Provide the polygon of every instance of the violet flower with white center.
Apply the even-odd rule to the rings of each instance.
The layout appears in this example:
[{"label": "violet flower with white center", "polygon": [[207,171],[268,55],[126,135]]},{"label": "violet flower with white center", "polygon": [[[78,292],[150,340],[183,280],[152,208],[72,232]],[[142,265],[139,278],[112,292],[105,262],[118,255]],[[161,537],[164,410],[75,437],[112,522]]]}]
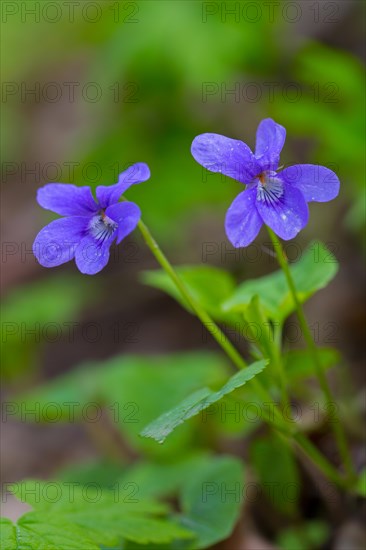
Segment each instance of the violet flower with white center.
[{"label": "violet flower with white center", "polygon": [[246,189],[237,196],[227,211],[225,227],[228,238],[235,248],[247,246],[255,239],[264,223],[268,226],[280,237],[285,240],[293,239],[307,223],[309,215],[307,201],[326,202],[332,200],[338,195],[340,183],[335,173],[323,166],[308,164],[295,165],[278,172],[279,157],[285,141],[286,129],[269,118],[261,121],[257,129],[255,155],[244,142],[216,134],[208,133],[197,136],[192,143],[191,152],[196,161],[210,171],[221,173],[247,185]]},{"label": "violet flower with white center", "polygon": [[132,185],[148,180],[151,172],[145,163],[136,163],[120,174],[117,184],[109,186],[97,186],[96,191],[96,201],[93,196],[90,187],[86,186],[80,187],[70,184],[54,183],[48,184],[38,190],[37,201],[44,208],[66,217],[53,221],[39,232],[33,244],[33,251],[40,264],[45,267],[54,267],[75,259],[76,264],[81,273],[92,275],[102,270],[108,262],[110,254],[109,249],[115,239],[118,244],[135,229],[141,216],[140,208],[132,202],[118,202],[122,194]]}]

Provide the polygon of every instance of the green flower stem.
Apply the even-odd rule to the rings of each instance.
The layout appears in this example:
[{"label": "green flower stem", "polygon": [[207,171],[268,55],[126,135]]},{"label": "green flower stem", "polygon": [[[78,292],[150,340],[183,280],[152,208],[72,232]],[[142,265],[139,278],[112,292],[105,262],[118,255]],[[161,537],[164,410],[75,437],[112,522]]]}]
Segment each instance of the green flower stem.
[{"label": "green flower stem", "polygon": [[[183,297],[206,328],[238,369],[243,369],[248,366],[237,350],[207,313],[193,298],[183,282],[161,250],[145,224],[140,220],[138,224],[139,229],[147,245],[161,266],[166,272],[172,280]],[[285,420],[281,414],[277,406],[273,406],[273,418],[268,410],[264,412],[267,422],[271,424],[278,430],[287,437],[296,442],[303,451],[318,467],[328,479],[332,480],[342,487],[346,487],[346,482],[330,462],[327,461],[304,435],[298,433],[296,429]],[[251,381],[254,388],[265,404],[272,404],[272,398],[270,394],[255,377]]]},{"label": "green flower stem", "polygon": [[281,338],[282,330],[274,326],[274,338],[273,347],[274,361],[277,369],[280,382],[281,390],[282,404],[287,412],[291,410],[291,404],[288,392],[287,385],[287,380],[282,358],[281,353]]},{"label": "green flower stem", "polygon": [[303,433],[297,432],[294,436],[293,440],[297,444],[304,454],[308,456],[311,460],[328,478],[330,480],[337,484],[341,487],[345,489],[352,488],[354,483],[352,478],[352,482],[351,482],[340,475],[336,469],[330,464],[326,458],[312,443]]},{"label": "green flower stem", "polygon": [[[316,369],[316,373],[322,390],[326,399],[327,404],[330,405],[334,400],[323,368],[319,357],[318,350],[305,317],[303,308],[298,297],[295,285],[289,266],[287,258],[285,254],[281,243],[279,239],[271,229],[267,227],[271,240],[273,244],[278,262],[285,275],[289,288],[293,298],[297,314],[301,329],[310,352]],[[354,469],[349,451],[345,434],[342,424],[338,422],[331,423],[341,458],[351,482],[356,478],[356,473]]]}]

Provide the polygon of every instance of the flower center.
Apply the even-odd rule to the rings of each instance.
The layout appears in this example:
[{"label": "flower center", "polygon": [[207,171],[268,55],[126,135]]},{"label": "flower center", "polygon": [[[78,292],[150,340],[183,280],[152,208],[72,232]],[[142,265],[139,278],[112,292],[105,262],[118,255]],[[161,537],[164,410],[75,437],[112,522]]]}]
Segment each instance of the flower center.
[{"label": "flower center", "polygon": [[107,239],[113,235],[118,226],[118,224],[112,220],[107,216],[103,210],[100,213],[92,218],[88,228],[92,236],[102,243]]},{"label": "flower center", "polygon": [[259,181],[257,187],[257,200],[264,202],[271,205],[279,201],[283,194],[283,184],[281,180],[277,178],[275,172],[262,172],[258,177]]}]

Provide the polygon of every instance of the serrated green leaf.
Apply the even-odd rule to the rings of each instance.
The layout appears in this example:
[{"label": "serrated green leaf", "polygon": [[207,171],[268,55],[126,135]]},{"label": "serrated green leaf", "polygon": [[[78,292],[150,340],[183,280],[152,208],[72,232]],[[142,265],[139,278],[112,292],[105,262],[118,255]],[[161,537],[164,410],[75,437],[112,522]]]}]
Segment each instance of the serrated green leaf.
[{"label": "serrated green leaf", "polygon": [[87,513],[68,516],[69,521],[76,524],[79,527],[89,533],[93,534],[93,539],[97,540],[105,544],[115,544],[122,539],[131,540],[141,544],[152,544],[167,543],[175,539],[190,539],[194,538],[193,533],[175,523],[163,519],[159,519],[136,515],[128,515],[122,516],[117,513],[111,514],[111,510],[109,509],[92,516]]},{"label": "serrated green leaf", "polygon": [[[219,305],[230,296],[234,292],[235,284],[233,277],[226,271],[215,267],[205,266],[180,266],[175,268],[176,271],[183,281],[193,298],[216,320],[223,321],[233,324],[240,322],[240,317],[234,314],[225,313]],[[191,307],[181,295],[172,281],[165,271],[161,270],[145,271],[142,275],[142,281],[146,284],[164,291],[175,299],[192,314]]]},{"label": "serrated green leaf", "polygon": [[[283,322],[286,317],[296,309],[283,271],[277,271],[269,275],[253,280],[246,281],[239,286],[230,298],[223,303],[222,307],[224,311],[239,312],[245,311],[254,296],[258,295],[263,306],[266,314],[270,319]],[[320,241],[313,241],[300,260],[289,266],[295,283],[299,300],[302,304],[317,291],[325,287],[334,277],[338,270],[338,263],[332,253]]]},{"label": "serrated green leaf", "polygon": [[99,546],[87,532],[82,532],[75,526],[56,517],[52,516],[48,517],[34,512],[31,512],[24,515],[14,524],[6,518],[2,519],[0,536],[2,550],[61,550],[99,550]]},{"label": "serrated green leaf", "polygon": [[72,513],[84,512],[88,510],[93,512],[102,511],[108,508],[119,506],[118,511],[128,514],[140,514],[163,515],[167,513],[168,509],[166,504],[152,500],[141,499],[137,490],[134,496],[125,493],[122,485],[116,484],[111,488],[102,487],[95,481],[84,484],[78,482],[27,480],[22,482],[12,484],[9,489],[18,499],[30,505],[37,511],[45,512]]},{"label": "serrated green leaf", "polygon": [[195,532],[197,537],[189,548],[192,550],[197,550],[208,547],[228,537],[231,533],[240,515],[240,509],[244,499],[244,479],[243,464],[237,458],[221,456],[223,457],[213,457],[187,477],[180,500],[182,511],[181,523]]},{"label": "serrated green leaf", "polygon": [[224,386],[219,390],[215,392],[207,388],[203,388],[195,392],[182,401],[179,405],[168,411],[155,420],[144,429],[140,435],[152,438],[161,443],[165,440],[168,435],[178,426],[190,418],[198,414],[220,400],[226,395],[241,387],[258,374],[265,368],[267,361],[263,360],[255,363],[232,376]]},{"label": "serrated green leaf", "polygon": [[15,527],[13,523],[10,519],[4,517],[0,517],[0,534],[1,548],[4,550],[13,550],[17,548],[16,541],[16,532]]},{"label": "serrated green leaf", "polygon": [[[164,544],[176,539],[192,539],[194,534],[166,516],[168,509],[166,505],[154,501],[126,500],[121,494],[119,487],[117,491],[99,487],[92,487],[92,495],[89,486],[72,486],[68,483],[31,481],[14,484],[14,494],[34,507],[36,511],[27,513],[18,520],[16,531],[19,538],[19,548],[57,550],[61,548],[70,549],[97,549],[101,544],[109,546],[120,543],[122,539],[135,541],[140,544]],[[5,536],[7,541],[11,536],[9,524],[6,524]],[[22,546],[25,540],[28,546]]]}]

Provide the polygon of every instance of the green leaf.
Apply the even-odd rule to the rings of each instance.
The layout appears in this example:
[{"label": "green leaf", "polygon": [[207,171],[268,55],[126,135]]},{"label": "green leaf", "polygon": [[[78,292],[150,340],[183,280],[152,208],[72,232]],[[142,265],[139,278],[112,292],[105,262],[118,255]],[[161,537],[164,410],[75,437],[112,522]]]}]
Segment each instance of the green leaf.
[{"label": "green leaf", "polygon": [[[176,539],[189,539],[194,537],[193,533],[166,516],[167,506],[151,501],[140,501],[137,497],[133,500],[125,498],[119,487],[112,491],[93,484],[93,488],[87,485],[81,487],[65,483],[51,482],[27,481],[14,486],[14,493],[37,509],[21,517],[16,526],[16,535],[20,540],[14,539],[12,548],[56,550],[62,549],[97,549],[101,544],[109,546],[119,544],[122,539],[135,541],[140,544],[164,544]],[[9,526],[7,523],[5,535],[9,541]]]},{"label": "green leaf", "polygon": [[138,463],[127,469],[122,477],[117,481],[122,485],[127,482],[136,484],[139,488],[139,497],[144,498],[171,497],[179,493],[186,482],[186,480],[192,473],[208,462],[211,458],[209,454],[205,452],[196,452],[174,461],[174,462],[153,463],[144,461]]},{"label": "green leaf", "polygon": [[276,435],[267,435],[265,439],[258,439],[253,442],[251,448],[251,459],[261,485],[262,490],[267,496],[273,507],[278,510],[287,515],[294,516],[297,510],[300,491],[300,481],[298,469],[291,450],[287,443]]},{"label": "green leaf", "polygon": [[10,529],[8,525],[5,534],[5,542],[1,541],[4,550],[73,550],[99,550],[101,544],[108,545],[118,544],[122,539],[132,540],[140,544],[152,544],[166,543],[179,538],[187,539],[195,537],[193,533],[175,523],[164,520],[130,515],[111,514],[111,509],[95,513],[81,512],[55,516],[53,513],[46,514],[38,512],[30,512],[21,517],[13,527],[13,536],[9,535]]},{"label": "green leaf", "polygon": [[221,456],[212,458],[186,478],[180,501],[183,515],[181,519],[183,524],[196,533],[197,537],[189,548],[193,550],[210,547],[214,544],[228,537],[231,533],[239,517],[241,505],[243,501],[244,475],[242,463],[237,458]]},{"label": "green leaf", "polygon": [[[187,287],[193,297],[215,320],[224,321],[233,324],[240,322],[240,317],[236,315],[226,313],[222,311],[220,304],[230,296],[234,292],[235,286],[234,280],[230,274],[224,270],[208,266],[181,266],[174,268]],[[146,284],[164,291],[175,299],[192,314],[191,307],[181,295],[168,275],[162,270],[156,270],[154,271],[145,271],[142,275],[142,281]]]},{"label": "green leaf", "polygon": [[199,414],[202,410],[206,409],[223,398],[226,395],[241,387],[258,374],[265,368],[267,361],[262,360],[255,363],[232,376],[224,386],[216,392],[214,392],[208,388],[203,388],[195,392],[187,397],[178,405],[165,413],[155,420],[144,429],[140,435],[152,438],[161,443],[165,440],[168,435],[178,426],[190,418]]},{"label": "green leaf", "polygon": [[[143,496],[158,495],[178,499],[180,511],[176,519],[195,533],[197,538],[192,542],[182,539],[174,541],[167,546],[156,548],[156,550],[196,550],[207,547],[229,536],[238,518],[244,493],[243,465],[238,459],[223,456],[219,457],[201,453],[192,455],[182,460],[168,464],[160,464],[142,463],[128,470],[125,477],[120,481],[131,480],[142,486]],[[126,548],[136,549],[141,547],[134,543],[127,543]]]},{"label": "green leaf", "polygon": [[[304,378],[314,376],[315,374],[314,362],[310,351],[306,349],[294,349],[287,352],[283,355],[284,367],[290,381],[297,381]],[[322,348],[318,348],[317,352],[321,364],[324,369],[327,369],[340,363],[341,357],[340,353],[337,349],[329,347],[324,347]]]},{"label": "green leaf", "polygon": [[115,484],[112,488],[104,487],[95,481],[82,484],[78,482],[26,480],[19,483],[13,483],[10,487],[11,492],[20,500],[30,505],[38,512],[52,512],[63,513],[92,511],[98,511],[115,506],[120,507],[119,511],[126,513],[160,515],[167,513],[168,508],[165,504],[152,500],[140,499],[138,488],[134,495],[126,493],[123,486]]},{"label": "green leaf", "polygon": [[0,517],[0,534],[1,548],[4,550],[13,550],[17,548],[16,539],[16,534],[15,527],[13,523],[10,519],[4,517]]},{"label": "green leaf", "polygon": [[57,471],[57,479],[64,482],[77,482],[84,485],[88,483],[97,483],[102,487],[111,487],[121,476],[124,472],[123,464],[109,460],[103,459],[99,461],[94,460],[75,465],[69,466]]},{"label": "green leaf", "polygon": [[22,516],[15,524],[6,518],[1,518],[1,529],[0,538],[2,550],[61,550],[99,550],[100,546],[93,540],[93,535],[89,536],[88,532],[83,532],[73,525],[60,518],[52,516],[44,516],[37,513],[31,512]]},{"label": "green leaf", "polygon": [[[246,281],[239,286],[229,299],[224,302],[222,306],[224,311],[237,312],[244,312],[254,296],[258,295],[263,306],[266,314],[270,319],[283,322],[286,317],[296,309],[283,271],[277,271],[269,275],[253,280]],[[317,291],[325,287],[334,277],[338,270],[338,263],[332,253],[320,241],[313,241],[300,260],[289,266],[294,280],[300,302],[303,303]]]}]

